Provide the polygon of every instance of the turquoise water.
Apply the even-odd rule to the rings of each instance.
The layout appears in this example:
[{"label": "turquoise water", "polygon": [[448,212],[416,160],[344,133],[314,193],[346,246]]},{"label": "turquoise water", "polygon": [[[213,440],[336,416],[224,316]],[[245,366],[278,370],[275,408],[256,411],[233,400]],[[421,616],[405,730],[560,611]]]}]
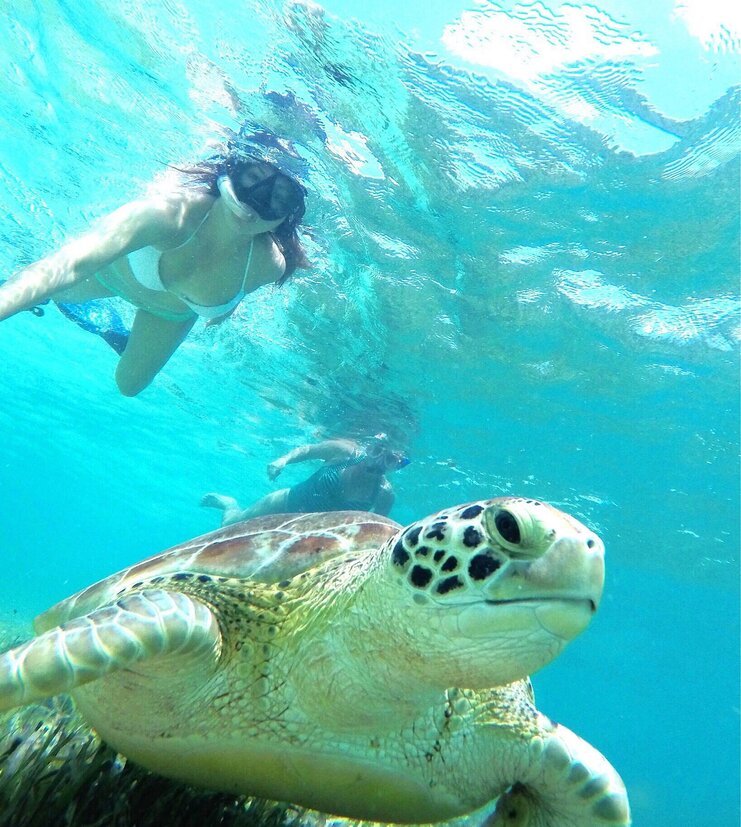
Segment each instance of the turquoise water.
[{"label": "turquoise water", "polygon": [[[436,2],[311,4],[135,0],[85,3],[25,0],[0,14],[0,199],[0,273],[7,276],[142,190],[167,162],[198,158],[223,126],[237,126],[246,114],[291,137],[312,164],[306,243],[313,267],[281,289],[261,289],[224,326],[198,327],[151,387],[136,399],[121,399],[112,380],[116,354],[49,308],[42,320],[23,312],[0,326],[2,546],[7,574],[0,584],[0,622],[27,621],[46,606],[109,572],[215,526],[215,513],[197,507],[206,490],[230,492],[247,502],[272,490],[265,464],[295,445],[327,437],[387,432],[414,460],[395,476],[395,518],[404,524],[450,504],[511,492],[543,498],[573,513],[600,533],[607,547],[608,577],[604,604],[589,630],[534,680],[540,708],[597,746],[621,772],[631,794],[636,826],[656,827],[736,825],[739,817],[739,513],[738,274],[739,24],[730,3],[610,2],[586,5]],[[306,469],[288,468],[280,483],[298,482]]]}]

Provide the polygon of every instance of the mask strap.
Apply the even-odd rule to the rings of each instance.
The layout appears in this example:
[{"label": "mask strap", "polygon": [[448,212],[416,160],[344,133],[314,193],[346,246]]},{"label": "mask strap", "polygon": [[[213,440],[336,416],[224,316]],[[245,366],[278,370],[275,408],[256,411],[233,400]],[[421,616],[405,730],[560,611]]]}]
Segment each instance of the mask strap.
[{"label": "mask strap", "polygon": [[217,178],[217,186],[220,194],[223,199],[226,206],[237,218],[247,221],[253,221],[255,216],[254,211],[246,206],[238,199],[234,190],[233,185],[228,175],[223,175]]}]

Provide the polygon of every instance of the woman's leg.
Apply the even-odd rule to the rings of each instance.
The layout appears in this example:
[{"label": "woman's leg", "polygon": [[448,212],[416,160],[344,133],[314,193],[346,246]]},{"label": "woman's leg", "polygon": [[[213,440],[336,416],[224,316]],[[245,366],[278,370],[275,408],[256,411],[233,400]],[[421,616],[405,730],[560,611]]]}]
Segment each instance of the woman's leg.
[{"label": "woman's leg", "polygon": [[139,308],[136,314],[127,346],[119,361],[116,372],[116,382],[122,394],[126,396],[135,396],[149,384],[173,354],[196,322],[196,315],[184,321],[174,321],[162,318]]},{"label": "woman's leg", "polygon": [[272,514],[285,513],[287,500],[290,489],[286,488],[272,493],[260,499],[245,509],[241,509],[237,500],[232,497],[215,493],[207,493],[201,500],[201,506],[222,509],[222,515],[221,527],[222,527],[256,517]]},{"label": "woman's leg", "polygon": [[287,501],[290,490],[289,488],[284,488],[267,495],[242,511],[234,522],[264,515],[285,513],[287,509]]}]

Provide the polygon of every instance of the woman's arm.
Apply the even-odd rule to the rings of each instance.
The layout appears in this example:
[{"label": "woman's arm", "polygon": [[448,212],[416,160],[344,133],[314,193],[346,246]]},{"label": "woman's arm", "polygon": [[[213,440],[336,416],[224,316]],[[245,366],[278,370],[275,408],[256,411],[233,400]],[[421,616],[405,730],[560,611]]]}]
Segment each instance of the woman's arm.
[{"label": "woman's arm", "polygon": [[167,243],[182,225],[185,203],[184,198],[170,199],[159,198],[135,201],[123,206],[98,222],[94,228],[80,237],[66,244],[62,248],[37,262],[26,267],[0,287],[0,321],[45,300],[57,292],[93,275],[107,265],[135,249],[154,244]]},{"label": "woman's arm", "polygon": [[268,465],[268,475],[271,480],[275,479],[287,464],[298,463],[315,459],[319,459],[330,462],[334,462],[349,458],[358,450],[359,446],[355,441],[343,439],[326,440],[319,443],[298,447],[294,449]]}]

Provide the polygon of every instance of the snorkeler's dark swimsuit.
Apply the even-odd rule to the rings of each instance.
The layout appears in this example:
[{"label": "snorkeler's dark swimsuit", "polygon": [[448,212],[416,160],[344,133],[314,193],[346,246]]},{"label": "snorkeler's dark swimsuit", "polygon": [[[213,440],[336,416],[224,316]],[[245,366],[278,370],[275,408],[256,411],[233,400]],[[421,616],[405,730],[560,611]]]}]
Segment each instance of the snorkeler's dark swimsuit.
[{"label": "snorkeler's dark swimsuit", "polygon": [[301,513],[352,510],[367,511],[373,508],[377,492],[367,501],[345,499],[342,493],[342,471],[347,468],[364,460],[366,456],[364,452],[358,452],[341,464],[325,465],[304,481],[292,487],[289,491],[286,502],[288,512],[303,512]]}]

